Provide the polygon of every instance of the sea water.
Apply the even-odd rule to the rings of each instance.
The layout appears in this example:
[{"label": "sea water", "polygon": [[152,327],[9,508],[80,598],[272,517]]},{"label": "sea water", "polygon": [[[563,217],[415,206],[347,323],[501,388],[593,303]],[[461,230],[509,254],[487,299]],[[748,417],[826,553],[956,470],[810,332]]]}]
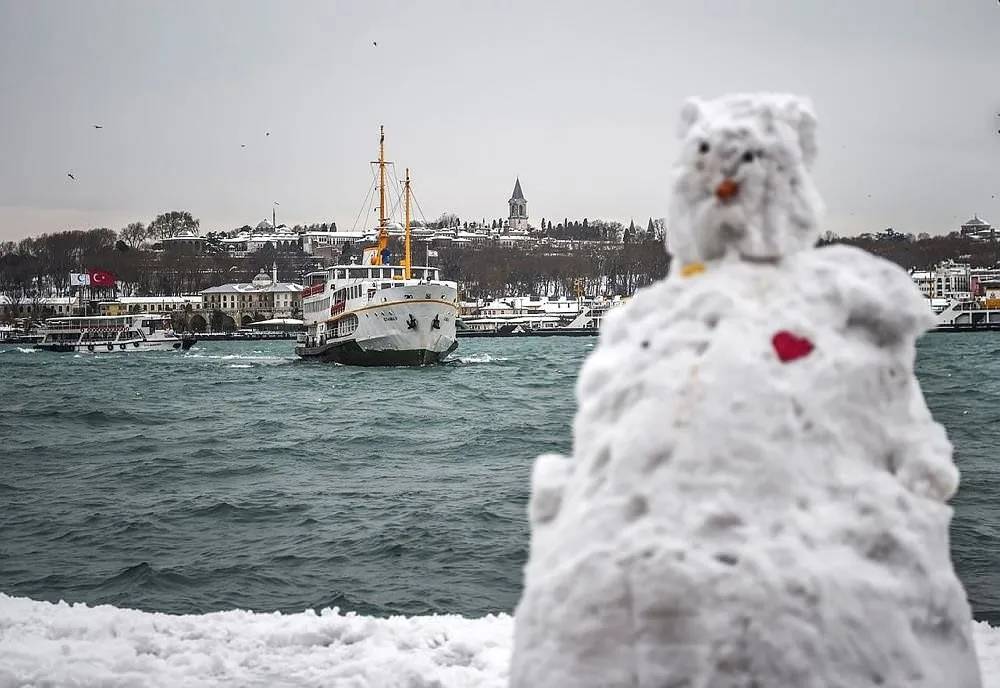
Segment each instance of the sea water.
[{"label": "sea water", "polygon": [[[180,613],[236,608],[291,611],[330,606],[376,615],[446,612],[472,616],[515,608],[528,542],[526,510],[531,463],[540,452],[570,450],[576,373],[596,338],[464,339],[448,364],[420,369],[364,369],[296,361],[289,341],[200,343],[189,352],[112,355],[49,354],[0,344],[0,592],[49,600],[81,601]],[[929,334],[919,342],[918,371],[930,408],[950,432],[962,478],[952,530],[952,551],[977,618],[1000,623],[1000,473],[995,460],[1000,424],[1000,334]]]}]

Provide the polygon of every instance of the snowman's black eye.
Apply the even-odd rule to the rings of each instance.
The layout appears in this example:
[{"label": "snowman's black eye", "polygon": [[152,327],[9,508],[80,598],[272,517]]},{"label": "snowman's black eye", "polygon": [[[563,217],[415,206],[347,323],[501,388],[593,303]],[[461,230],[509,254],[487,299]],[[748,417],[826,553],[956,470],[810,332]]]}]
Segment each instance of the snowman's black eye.
[{"label": "snowman's black eye", "polygon": [[742,156],[742,162],[748,163],[753,162],[754,158],[754,153],[751,151],[746,151]]},{"label": "snowman's black eye", "polygon": [[708,153],[710,149],[708,142],[702,141],[698,147],[699,153],[704,154]]}]

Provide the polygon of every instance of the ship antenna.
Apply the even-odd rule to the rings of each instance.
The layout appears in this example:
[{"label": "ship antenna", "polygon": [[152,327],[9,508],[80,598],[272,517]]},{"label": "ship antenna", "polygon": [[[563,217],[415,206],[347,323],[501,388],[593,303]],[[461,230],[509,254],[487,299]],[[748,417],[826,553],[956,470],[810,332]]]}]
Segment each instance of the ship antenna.
[{"label": "ship antenna", "polygon": [[404,259],[403,263],[404,271],[404,280],[411,280],[411,221],[410,198],[410,182],[409,169],[406,167],[405,186],[405,211],[404,234]]}]

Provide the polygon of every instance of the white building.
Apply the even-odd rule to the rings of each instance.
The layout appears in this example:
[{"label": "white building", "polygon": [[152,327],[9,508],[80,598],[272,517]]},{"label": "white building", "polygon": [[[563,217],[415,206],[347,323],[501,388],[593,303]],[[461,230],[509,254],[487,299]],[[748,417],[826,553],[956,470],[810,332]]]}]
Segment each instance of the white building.
[{"label": "white building", "polygon": [[220,245],[232,256],[240,258],[258,251],[269,244],[278,251],[293,251],[301,248],[301,239],[300,235],[284,227],[280,227],[275,230],[270,230],[259,232],[242,232],[233,237],[226,237],[219,240]]},{"label": "white building", "polygon": [[933,273],[933,290],[930,298],[941,298],[965,300],[971,298],[971,270],[969,265],[956,263],[952,261],[945,261],[936,267]]},{"label": "white building", "polygon": [[202,295],[186,295],[184,296],[160,296],[120,297],[113,301],[100,302],[99,306],[101,315],[121,315],[133,313],[168,313],[179,311],[202,312],[203,300]]},{"label": "white building", "polygon": [[349,243],[353,244],[361,241],[366,238],[366,232],[316,231],[308,231],[301,234],[302,250],[309,255],[314,255],[319,252],[319,249],[327,247],[333,247],[338,250],[342,247],[344,243]]},{"label": "white building", "polygon": [[210,288],[202,291],[203,309],[208,312],[220,311],[233,320],[236,325],[241,326],[248,324],[258,318],[286,318],[297,317],[301,312],[302,284],[278,282],[276,265],[272,265],[272,275],[267,275],[263,270],[249,283],[232,283]]}]

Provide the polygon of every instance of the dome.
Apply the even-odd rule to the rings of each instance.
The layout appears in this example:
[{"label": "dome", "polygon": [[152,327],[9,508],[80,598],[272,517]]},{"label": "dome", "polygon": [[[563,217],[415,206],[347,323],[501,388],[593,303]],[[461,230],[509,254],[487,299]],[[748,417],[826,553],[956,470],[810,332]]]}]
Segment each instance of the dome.
[{"label": "dome", "polygon": [[253,286],[258,287],[265,287],[271,284],[272,282],[271,276],[266,273],[263,268],[262,268],[252,281]]},{"label": "dome", "polygon": [[967,220],[962,226],[990,226],[976,215],[975,214],[971,219]]}]

